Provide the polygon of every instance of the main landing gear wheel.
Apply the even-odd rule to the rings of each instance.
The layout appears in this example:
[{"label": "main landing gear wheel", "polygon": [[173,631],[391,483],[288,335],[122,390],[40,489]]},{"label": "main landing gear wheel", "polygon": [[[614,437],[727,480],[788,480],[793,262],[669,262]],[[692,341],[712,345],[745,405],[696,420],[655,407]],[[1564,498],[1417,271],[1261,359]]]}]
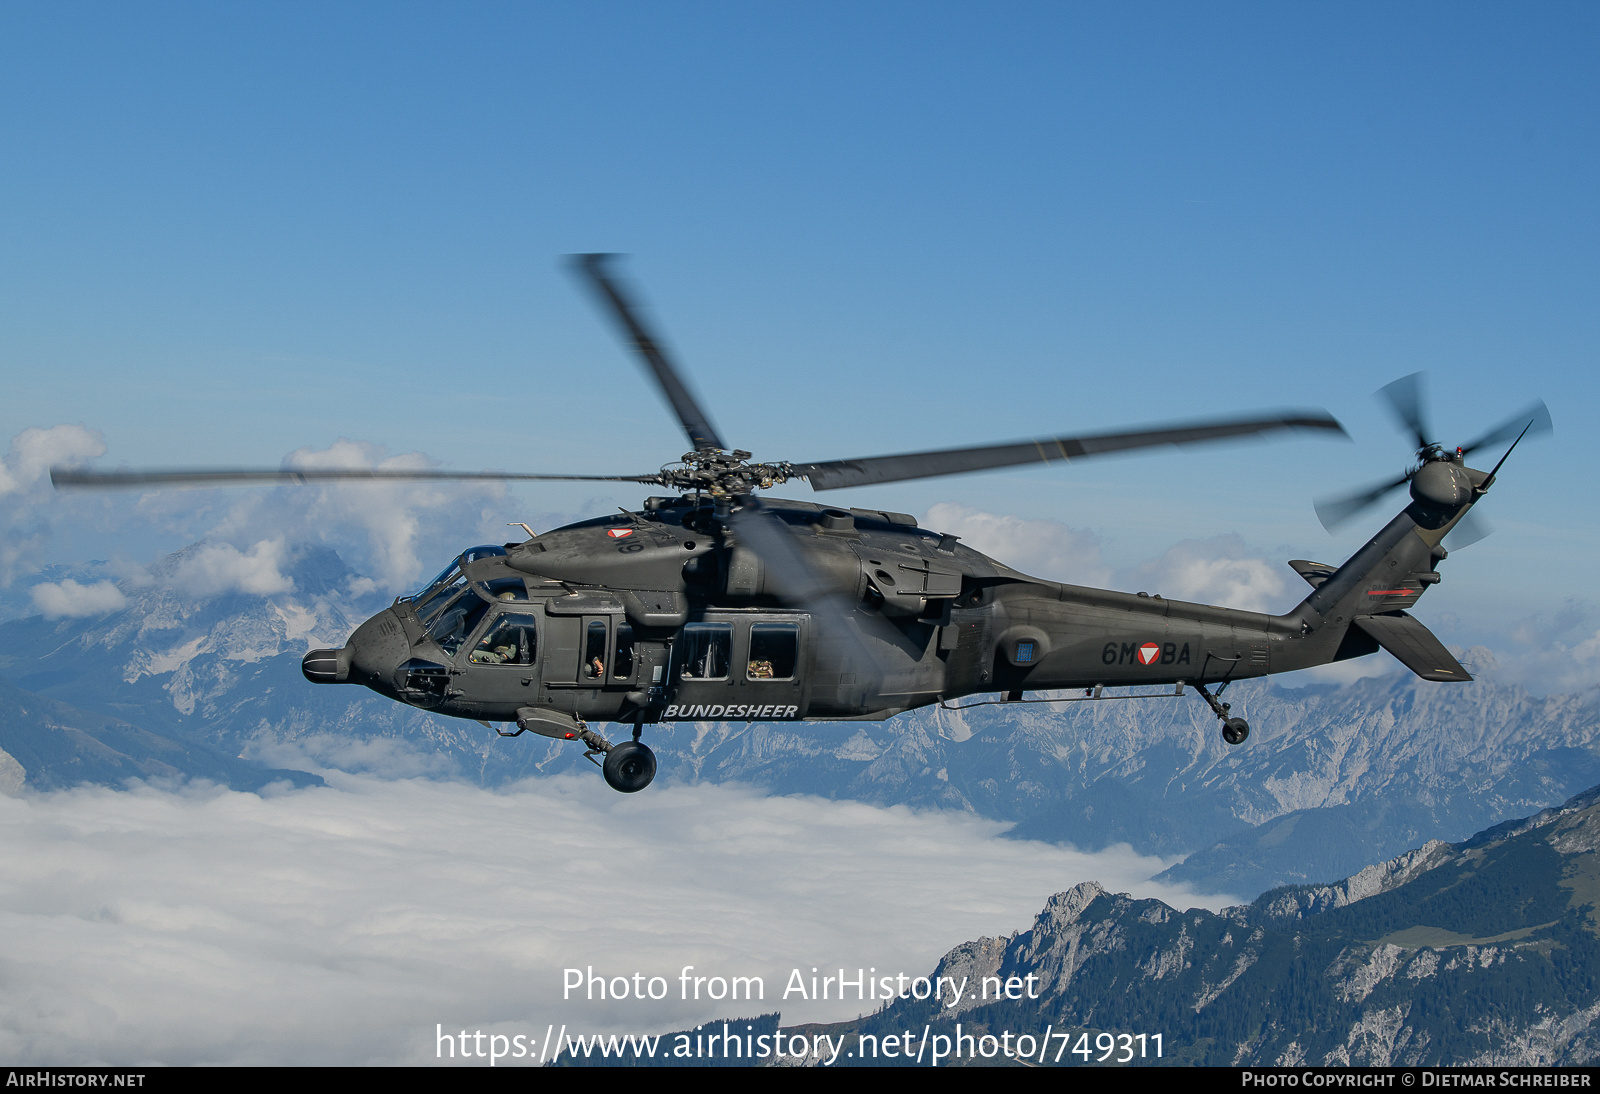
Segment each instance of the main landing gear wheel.
[{"label": "main landing gear wheel", "polygon": [[622,793],[635,793],[647,787],[655,776],[657,765],[653,752],[639,741],[627,741],[612,747],[607,753],[602,772],[609,786]]},{"label": "main landing gear wheel", "polygon": [[1220,702],[1220,695],[1226,688],[1229,681],[1224,681],[1218,688],[1217,692],[1214,696],[1203,683],[1194,685],[1196,690],[1206,702],[1222,724],[1221,734],[1225,742],[1232,747],[1241,744],[1249,737],[1249,725],[1245,719],[1230,716],[1231,704]]}]

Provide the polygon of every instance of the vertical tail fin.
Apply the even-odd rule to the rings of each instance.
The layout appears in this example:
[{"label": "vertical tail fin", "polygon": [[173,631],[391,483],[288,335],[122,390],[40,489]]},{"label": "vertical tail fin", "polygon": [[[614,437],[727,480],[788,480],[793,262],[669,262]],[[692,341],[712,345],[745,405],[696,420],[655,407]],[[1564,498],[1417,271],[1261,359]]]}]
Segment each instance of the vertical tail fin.
[{"label": "vertical tail fin", "polygon": [[[1448,555],[1440,541],[1466,515],[1493,477],[1482,472],[1462,467],[1475,489],[1460,505],[1442,506],[1418,497],[1339,568],[1298,560],[1289,564],[1313,586],[1313,592],[1293,611],[1277,619],[1283,630],[1305,637],[1323,636],[1318,648],[1326,651],[1317,663],[1372,651],[1379,645],[1424,679],[1442,682],[1469,681],[1471,676],[1429,630],[1406,612],[1430,586],[1441,580],[1435,566]],[[1352,643],[1356,631],[1363,637]]]}]

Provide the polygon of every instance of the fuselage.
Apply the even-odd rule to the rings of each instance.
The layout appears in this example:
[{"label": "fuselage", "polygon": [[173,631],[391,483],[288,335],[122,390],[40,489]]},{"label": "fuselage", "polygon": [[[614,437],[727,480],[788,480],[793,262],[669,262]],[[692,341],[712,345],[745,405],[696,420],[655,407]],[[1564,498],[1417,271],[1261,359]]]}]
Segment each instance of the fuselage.
[{"label": "fuselage", "polygon": [[[765,499],[839,610],[821,612],[788,607],[760,558],[720,531],[708,508],[682,499],[652,499],[644,511],[580,522],[518,543],[467,550],[428,586],[364,623],[343,650],[308,654],[306,674],[322,682],[352,682],[442,715],[509,723],[531,708],[585,721],[880,719],[937,701],[974,694],[1140,685],[1207,684],[1251,678],[1371,652],[1377,643],[1302,610],[1280,616],[1056,583],[1023,574],[901,514]],[[1409,574],[1379,591],[1388,611],[1410,605],[1425,587]],[[1315,586],[1335,571],[1319,573],[1302,572]]]}]

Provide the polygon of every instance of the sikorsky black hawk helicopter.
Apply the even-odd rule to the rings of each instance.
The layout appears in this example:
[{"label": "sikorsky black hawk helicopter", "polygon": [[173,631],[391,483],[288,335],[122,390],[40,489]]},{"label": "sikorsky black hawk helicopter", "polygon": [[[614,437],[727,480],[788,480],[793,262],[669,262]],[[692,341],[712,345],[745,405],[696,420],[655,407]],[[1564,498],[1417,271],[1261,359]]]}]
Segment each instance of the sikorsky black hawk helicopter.
[{"label": "sikorsky black hawk helicopter", "polygon": [[[1056,583],[1026,576],[898,513],[759,497],[754,493],[796,478],[824,490],[1293,430],[1344,432],[1325,412],[1294,412],[1096,435],[818,463],[750,463],[751,453],[728,448],[608,268],[608,255],[586,255],[576,264],[626,333],[688,434],[693,450],[658,472],[629,476],[313,469],[116,472],[52,469],[57,486],[147,486],[418,479],[623,481],[663,486],[673,493],[647,498],[641,511],[591,519],[515,542],[467,549],[416,595],[404,597],[356,629],[342,649],[313,650],[302,663],[313,683],[358,683],[399,701],[442,714],[582,743],[614,789],[634,793],[653,780],[656,759],[640,738],[644,726],[658,722],[883,719],[917,707],[987,692],[1021,702],[1029,692],[1083,688],[1085,701],[1107,698],[1104,688],[1160,684],[1179,696],[1189,685],[1210,705],[1229,744],[1244,742],[1249,728],[1219,697],[1232,681],[1307,668],[1386,649],[1426,680],[1465,681],[1471,676],[1406,609],[1438,578],[1444,539],[1495,480],[1462,462],[1471,451],[1550,424],[1540,403],[1450,453],[1428,438],[1413,376],[1384,390],[1419,443],[1416,465],[1398,479],[1318,508],[1330,526],[1409,481],[1413,501],[1342,567],[1291,561],[1314,590],[1294,611],[1278,616]],[[633,740],[613,744],[589,726],[604,721],[631,724]]]}]

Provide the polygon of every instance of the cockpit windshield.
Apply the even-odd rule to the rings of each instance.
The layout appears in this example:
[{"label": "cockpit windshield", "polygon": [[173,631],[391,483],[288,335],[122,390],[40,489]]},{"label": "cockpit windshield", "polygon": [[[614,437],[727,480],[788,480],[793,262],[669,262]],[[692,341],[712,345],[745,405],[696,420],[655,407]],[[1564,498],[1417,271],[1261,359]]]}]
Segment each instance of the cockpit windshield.
[{"label": "cockpit windshield", "polygon": [[[441,578],[430,586],[415,599],[415,610],[419,620],[426,628],[431,621],[454,597],[467,583],[465,577],[453,565]],[[453,579],[446,582],[446,578]]]},{"label": "cockpit windshield", "polygon": [[426,627],[429,635],[449,656],[453,657],[491,605],[468,587],[448,603]]},{"label": "cockpit windshield", "polygon": [[[419,619],[426,627],[431,616],[436,614],[465,582],[464,569],[471,563],[483,558],[507,555],[505,549],[495,545],[479,545],[463,552],[419,593],[410,598]],[[505,586],[512,588],[522,585],[519,581]],[[517,599],[527,599],[524,591]],[[496,588],[497,595],[505,590]]]},{"label": "cockpit windshield", "polygon": [[505,548],[497,545],[480,545],[468,549],[459,556],[457,561],[463,567],[472,562],[485,558],[499,556],[504,556],[508,553]]},{"label": "cockpit windshield", "polygon": [[494,545],[480,545],[468,549],[458,556],[420,592],[411,598],[415,602],[422,602],[432,593],[449,583],[466,565],[483,558],[506,555],[506,550],[502,547]]},{"label": "cockpit windshield", "polygon": [[419,601],[423,599],[435,589],[447,583],[457,570],[457,561],[453,561],[431,581],[426,585],[422,591],[414,595],[412,599]]}]

